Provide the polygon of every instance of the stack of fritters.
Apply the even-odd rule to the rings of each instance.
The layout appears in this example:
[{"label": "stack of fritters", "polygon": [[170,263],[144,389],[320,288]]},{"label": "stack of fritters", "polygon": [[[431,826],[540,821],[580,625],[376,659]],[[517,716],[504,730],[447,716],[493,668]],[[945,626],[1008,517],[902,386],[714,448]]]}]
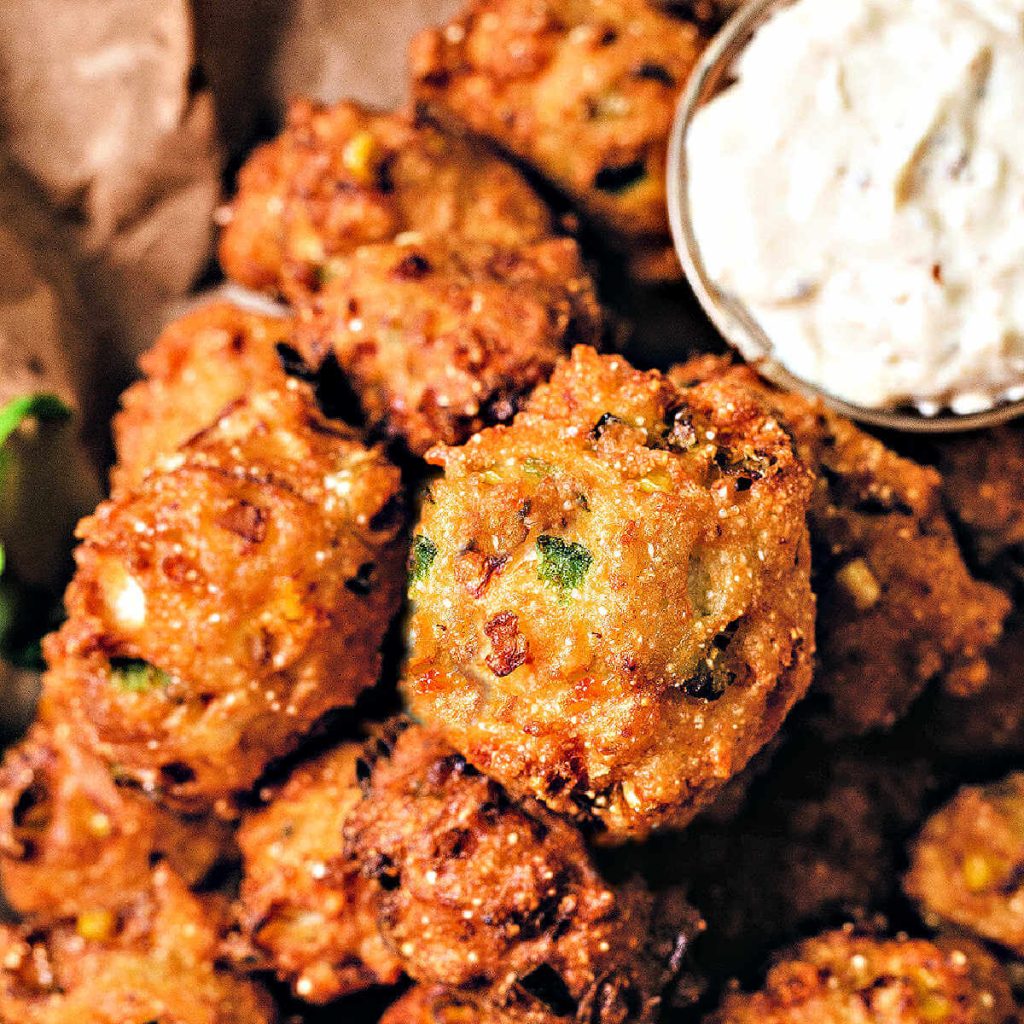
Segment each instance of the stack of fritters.
[{"label": "stack of fritters", "polygon": [[[0,877],[19,924],[0,929],[0,1021],[59,1024],[270,1024],[279,1012],[351,1016],[346,996],[395,985],[385,1024],[653,1024],[680,1012],[730,1022],[1010,1024],[1015,1011],[1004,967],[971,941],[831,930],[782,953],[759,992],[700,995],[753,949],[895,904],[904,840],[921,826],[925,804],[950,792],[950,701],[970,706],[972,743],[1018,752],[1021,715],[1011,715],[1016,627],[988,661],[1011,600],[968,570],[942,500],[951,501],[981,570],[1005,583],[991,552],[1014,547],[1015,495],[1007,490],[996,524],[960,495],[975,465],[950,447],[947,481],[810,401],[770,388],[749,369],[707,357],[658,373],[599,350],[609,337],[590,258],[570,232],[584,223],[634,281],[678,279],[665,221],[665,147],[674,104],[707,38],[692,8],[648,0],[476,0],[462,16],[413,43],[414,113],[294,104],[281,137],[257,150],[241,173],[219,249],[227,276],[282,303],[276,316],[217,302],[179,319],[154,344],[116,419],[112,495],[82,525],[64,626],[49,639],[40,721],[0,768]],[[1019,776],[993,787],[965,790],[923,828],[904,884],[931,927],[964,929],[1021,954]],[[890,759],[885,734],[909,713],[924,747]]]}]

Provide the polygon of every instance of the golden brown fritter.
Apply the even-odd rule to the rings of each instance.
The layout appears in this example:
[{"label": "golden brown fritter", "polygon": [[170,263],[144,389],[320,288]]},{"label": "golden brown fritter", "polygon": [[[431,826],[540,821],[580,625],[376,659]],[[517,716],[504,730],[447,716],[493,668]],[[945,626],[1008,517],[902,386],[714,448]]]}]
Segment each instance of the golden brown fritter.
[{"label": "golden brown fritter", "polygon": [[18,913],[34,920],[51,921],[84,913],[122,908],[148,890],[153,862],[165,860],[188,885],[199,882],[220,858],[230,852],[230,825],[212,816],[186,818],[168,811],[137,790],[116,784],[105,763],[77,744],[67,724],[48,726],[37,724],[19,745],[9,750],[0,769],[0,875],[6,900]]},{"label": "golden brown fritter", "polygon": [[424,32],[412,43],[411,60],[415,97],[427,109],[463,123],[526,162],[575,200],[586,216],[609,233],[609,241],[628,258],[635,274],[644,279],[675,279],[681,272],[668,236],[665,177],[667,143],[676,103],[706,41],[699,28],[651,0],[471,0],[465,12],[445,28]]},{"label": "golden brown fritter", "polygon": [[218,934],[215,917],[166,866],[155,869],[150,896],[141,899],[120,917],[106,913],[82,915],[75,924],[56,926],[48,932],[0,925],[0,1020],[14,1024],[270,1024],[277,1019],[272,1002],[256,984],[232,976],[216,967]]},{"label": "golden brown fritter", "polygon": [[429,458],[445,472],[426,492],[413,545],[405,693],[415,717],[442,730],[453,746],[515,795],[534,795],[556,811],[596,823],[613,839],[642,835],[662,823],[684,824],[769,740],[810,681],[814,624],[805,515],[812,484],[779,424],[745,389],[727,380],[680,391],[659,373],[634,371],[624,360],[579,347],[534,394],[512,426],[487,429],[462,448],[436,449]]},{"label": "golden brown fritter", "polygon": [[347,858],[369,880],[379,928],[411,977],[422,982],[463,988],[518,1019],[543,1020],[552,1015],[578,1021],[648,1021],[656,1015],[663,991],[678,971],[687,945],[701,925],[691,910],[674,902],[660,906],[637,881],[611,887],[597,871],[578,831],[531,800],[516,806],[498,784],[479,774],[435,733],[414,725],[398,735],[391,750],[372,762],[364,800],[351,811],[344,825]]},{"label": "golden brown fritter", "polygon": [[157,464],[137,487],[113,497],[80,525],[77,572],[66,596],[69,621],[45,644],[49,665],[43,701],[58,719],[73,721],[82,742],[94,746],[112,765],[168,798],[205,805],[251,785],[270,759],[286,754],[322,713],[351,704],[378,676],[380,643],[401,597],[402,524],[399,471],[346,427],[323,418],[306,387],[292,380],[285,389],[258,393],[238,403],[212,427]]},{"label": "golden brown fritter", "polygon": [[370,885],[355,872],[336,872],[334,865],[343,852],[342,829],[352,809],[362,796],[355,772],[362,745],[349,743],[296,770],[268,806],[246,818],[237,836],[244,862],[239,918],[250,948],[246,952],[259,963],[262,959],[307,1002],[322,1003],[373,984],[396,983],[402,970],[396,957],[389,952],[378,931],[369,898]]},{"label": "golden brown fritter", "polygon": [[550,374],[556,362],[574,342],[599,343],[602,314],[574,241],[556,238],[518,249],[497,248],[485,244],[421,240],[363,247],[349,257],[330,262],[323,291],[301,310],[296,345],[314,366],[332,351],[361,400],[370,423],[402,438],[413,453],[421,455],[435,443],[461,444],[485,425],[511,419],[523,397]]},{"label": "golden brown fritter", "polygon": [[982,949],[970,943],[939,943],[907,938],[881,939],[848,928],[827,933],[801,943],[795,950],[782,955],[768,973],[763,990],[750,994],[729,992],[718,1012],[709,1019],[709,1024],[936,1024],[1009,1024],[1017,1019],[1006,976],[999,964]]},{"label": "golden brown fritter", "polygon": [[942,506],[940,480],[935,471],[905,459],[818,402],[768,387],[751,370],[711,356],[675,368],[670,375],[679,383],[725,375],[758,391],[777,413],[793,437],[801,457],[817,476],[809,517],[813,554],[813,585],[818,598],[818,666],[812,691],[825,701],[824,723],[834,732],[856,733],[893,726],[932,680],[941,680],[951,692],[968,693],[983,687],[988,679],[987,649],[998,639],[1010,602],[1001,591],[970,576]]},{"label": "golden brown fritter", "polygon": [[920,823],[921,807],[936,785],[930,765],[888,737],[869,746],[864,740],[839,745],[794,741],[775,758],[770,770],[752,784],[742,810],[728,823],[702,816],[659,856],[658,874],[664,881],[690,882],[690,896],[710,924],[697,952],[702,965],[719,974],[742,971],[760,963],[770,950],[807,934],[809,930],[888,906],[898,890],[899,874],[907,840]]},{"label": "golden brown fritter", "polygon": [[217,302],[188,314],[169,325],[139,362],[145,378],[128,389],[121,398],[121,410],[112,421],[118,460],[113,472],[114,488],[135,486],[158,457],[173,452],[214,421],[231,403],[257,390],[284,386],[286,378],[275,347],[290,340],[291,320],[253,313],[224,302]]},{"label": "golden brown fritter", "polygon": [[1009,424],[998,428],[950,437],[933,438],[931,447],[943,478],[943,485],[951,513],[969,540],[973,555],[982,568],[1006,585],[1019,589],[1024,583],[1024,440],[1024,431],[1019,424]]},{"label": "golden brown fritter", "polygon": [[239,174],[239,186],[220,245],[220,259],[228,276],[249,287],[283,292],[297,298],[317,288],[322,265],[364,244],[390,241],[404,232],[415,231],[427,237],[456,237],[511,247],[545,238],[553,229],[549,210],[518,171],[479,143],[417,124],[403,114],[373,112],[347,101],[326,109],[301,100],[290,107],[285,131],[274,141],[257,149]]},{"label": "golden brown fritter", "polygon": [[1015,773],[996,783],[979,787],[965,787],[947,804],[930,817],[911,850],[911,867],[903,883],[908,894],[920,902],[927,916],[954,923],[986,939],[999,943],[1016,953],[1024,956],[1024,774]]}]

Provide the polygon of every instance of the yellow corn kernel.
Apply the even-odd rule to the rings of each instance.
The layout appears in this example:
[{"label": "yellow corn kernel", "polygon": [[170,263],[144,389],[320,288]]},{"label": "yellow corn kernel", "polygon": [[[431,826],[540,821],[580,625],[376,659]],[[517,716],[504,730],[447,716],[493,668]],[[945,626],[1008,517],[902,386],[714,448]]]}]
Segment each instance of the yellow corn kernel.
[{"label": "yellow corn kernel", "polygon": [[374,176],[377,151],[376,141],[371,133],[367,131],[362,131],[354,135],[345,145],[342,152],[342,162],[346,171],[362,184],[370,184]]},{"label": "yellow corn kernel", "polygon": [[980,892],[989,888],[996,880],[999,874],[997,866],[985,854],[973,853],[966,856],[962,863],[962,874],[967,888],[972,892]]},{"label": "yellow corn kernel", "polygon": [[79,913],[76,923],[76,931],[81,938],[92,941],[105,941],[113,936],[116,925],[115,915],[110,910],[92,910]]},{"label": "yellow corn kernel", "polygon": [[291,622],[297,622],[303,619],[305,611],[302,601],[294,582],[290,579],[286,579],[277,586],[276,609],[285,620]]},{"label": "yellow corn kernel", "polygon": [[847,591],[858,610],[863,612],[871,609],[881,599],[882,591],[878,582],[864,558],[856,558],[837,571],[836,576],[837,582]]},{"label": "yellow corn kernel", "polygon": [[655,469],[650,472],[640,479],[639,484],[640,489],[648,493],[667,493],[671,488],[671,478],[668,472],[663,469]]},{"label": "yellow corn kernel", "polygon": [[920,1008],[920,1014],[922,1021],[933,1022],[940,1022],[948,1019],[952,1010],[951,1002],[943,995],[936,993],[928,993],[921,999]]},{"label": "yellow corn kernel", "polygon": [[110,818],[105,812],[95,812],[90,817],[88,823],[88,830],[91,835],[98,839],[103,839],[107,838],[112,834],[113,826]]},{"label": "yellow corn kernel", "polygon": [[312,264],[319,264],[325,260],[326,254],[323,242],[319,235],[312,229],[301,230],[297,229],[292,233],[291,244],[292,253],[298,260]]}]

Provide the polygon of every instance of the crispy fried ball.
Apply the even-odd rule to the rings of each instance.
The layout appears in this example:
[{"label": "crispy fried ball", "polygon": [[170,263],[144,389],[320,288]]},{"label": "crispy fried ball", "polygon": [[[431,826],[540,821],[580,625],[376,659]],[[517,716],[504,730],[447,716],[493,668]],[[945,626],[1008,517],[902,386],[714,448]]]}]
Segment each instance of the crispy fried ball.
[{"label": "crispy fried ball", "polygon": [[8,752],[0,769],[0,876],[7,901],[20,914],[34,920],[51,921],[90,912],[122,908],[148,890],[153,861],[166,861],[188,885],[201,881],[217,861],[230,852],[230,825],[212,816],[184,817],[162,808],[140,791],[115,783],[106,764],[77,743],[65,724],[49,727],[39,723],[20,744]]},{"label": "crispy fried ball", "polygon": [[1019,424],[1009,424],[994,429],[932,440],[948,503],[954,519],[959,523],[979,566],[1002,583],[1019,591],[1024,585],[1024,432]]},{"label": "crispy fried ball", "polygon": [[556,362],[574,342],[599,343],[602,317],[592,284],[582,264],[576,244],[571,239],[553,239],[518,249],[501,249],[488,245],[422,239],[363,247],[347,258],[332,261],[324,290],[300,312],[297,347],[316,366],[332,351],[359,395],[370,423],[401,439],[419,456],[436,443],[461,444],[485,425],[511,419],[523,397],[550,374]]},{"label": "crispy fried ball", "polygon": [[308,389],[294,380],[282,390],[257,393],[233,406],[216,424],[157,465],[136,488],[113,497],[80,525],[76,575],[66,594],[69,621],[45,645],[50,669],[44,682],[44,705],[82,730],[79,736],[125,773],[178,802],[206,805],[250,786],[270,760],[288,752],[322,713],[350,704],[377,679],[380,643],[401,596],[402,526],[399,471],[348,429],[321,416]]},{"label": "crispy fried ball", "polygon": [[776,756],[770,771],[752,783],[744,805],[730,822],[700,817],[662,855],[661,875],[666,881],[688,879],[691,898],[710,924],[697,952],[702,965],[719,974],[748,970],[774,948],[808,934],[808,928],[861,917],[888,904],[896,894],[906,842],[919,825],[922,805],[938,784],[929,763],[888,738],[868,745],[862,740],[843,744],[793,743]]},{"label": "crispy fried ball", "polygon": [[336,873],[333,866],[343,852],[342,828],[362,794],[355,774],[361,744],[347,744],[296,770],[268,806],[245,819],[237,837],[245,866],[240,896],[240,921],[253,958],[266,961],[306,1002],[322,1003],[373,984],[396,983],[402,970],[396,957],[387,949],[377,928],[369,897],[370,884],[353,872]]},{"label": "crispy fried ball", "polygon": [[123,914],[97,913],[80,916],[75,924],[58,925],[46,932],[24,927],[0,926],[0,1020],[20,1024],[272,1024],[277,1018],[270,999],[256,984],[232,976],[216,967],[218,932],[214,916],[166,866],[155,869],[150,895],[138,901]]},{"label": "crispy fried ball", "polygon": [[727,994],[719,1011],[709,1018],[709,1024],[936,1024],[1009,1024],[1017,1019],[1005,972],[993,958],[972,943],[933,942],[910,938],[882,939],[846,928],[812,938],[779,957],[767,976],[764,988],[750,995],[736,991]]},{"label": "crispy fried ball", "polygon": [[998,782],[981,787],[964,787],[951,801],[930,817],[912,849],[910,869],[903,883],[908,894],[920,902],[927,916],[954,923],[988,940],[996,941],[1019,955],[1024,955],[1024,774],[1014,773]]},{"label": "crispy fried ball", "polygon": [[816,401],[768,387],[751,370],[711,356],[675,368],[670,375],[680,383],[726,375],[761,393],[791,432],[800,455],[817,477],[809,518],[813,555],[813,585],[818,598],[817,669],[813,690],[824,702],[823,724],[836,733],[857,733],[893,726],[932,680],[941,679],[949,691],[962,694],[978,690],[988,681],[987,649],[998,639],[1010,602],[1001,591],[970,576],[942,505],[940,480],[935,471],[905,459]]},{"label": "crispy fried ball", "polygon": [[405,693],[416,717],[439,728],[460,752],[516,795],[534,795],[555,810],[599,825],[609,839],[641,836],[660,824],[684,824],[769,740],[810,681],[814,625],[805,516],[812,483],[779,424],[748,391],[729,380],[680,391],[660,374],[635,371],[623,360],[580,347],[532,397],[512,426],[487,429],[462,448],[434,450],[430,459],[445,472],[427,491],[413,542]]},{"label": "crispy fried ball", "polygon": [[317,287],[321,269],[330,258],[351,253],[358,245],[388,241],[409,230],[431,238],[451,236],[513,247],[545,238],[553,229],[550,211],[518,171],[479,143],[417,124],[402,114],[372,112],[348,101],[326,109],[301,100],[290,107],[285,131],[274,141],[257,149],[239,174],[239,186],[220,245],[220,258],[227,275],[249,287],[283,292],[297,298]]},{"label": "crispy fried ball", "polygon": [[364,800],[350,812],[343,827],[347,857],[369,881],[379,926],[410,976],[422,982],[462,988],[516,1018],[545,1019],[550,1015],[578,1021],[647,1021],[656,1016],[663,991],[678,973],[688,942],[701,928],[695,913],[675,903],[660,906],[638,881],[611,887],[597,871],[578,831],[531,800],[516,806],[498,784],[479,774],[436,733],[414,725],[398,735],[390,752],[373,762]]},{"label": "crispy fried ball", "polygon": [[634,273],[644,279],[675,279],[681,275],[668,235],[665,178],[667,144],[676,102],[704,46],[705,37],[694,23],[675,17],[653,0],[471,0],[465,12],[445,28],[423,32],[412,44],[411,59],[415,97],[427,109],[455,119],[509,150],[573,198],[585,215],[609,233],[611,244],[629,258]]},{"label": "crispy fried ball", "polygon": [[113,429],[118,459],[113,471],[114,487],[134,487],[159,456],[172,453],[215,420],[233,402],[254,391],[283,386],[286,378],[277,352],[277,345],[288,342],[291,332],[291,320],[250,312],[220,301],[186,315],[169,325],[139,362],[145,378],[128,389],[121,398],[121,410],[114,418]]}]

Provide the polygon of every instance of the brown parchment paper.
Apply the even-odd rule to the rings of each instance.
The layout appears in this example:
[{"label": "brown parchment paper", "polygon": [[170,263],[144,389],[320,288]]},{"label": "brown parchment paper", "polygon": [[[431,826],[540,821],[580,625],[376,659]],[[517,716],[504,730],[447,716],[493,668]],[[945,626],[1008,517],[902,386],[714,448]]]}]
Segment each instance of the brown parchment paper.
[{"label": "brown parchment paper", "polygon": [[220,192],[220,160],[210,97],[189,89],[195,57],[191,13],[185,0],[5,0],[0,5],[0,147],[35,183],[66,227],[93,333],[106,337],[105,364],[111,375],[121,375],[125,364],[151,336],[161,304],[189,287],[208,258],[211,237],[210,218]]}]

